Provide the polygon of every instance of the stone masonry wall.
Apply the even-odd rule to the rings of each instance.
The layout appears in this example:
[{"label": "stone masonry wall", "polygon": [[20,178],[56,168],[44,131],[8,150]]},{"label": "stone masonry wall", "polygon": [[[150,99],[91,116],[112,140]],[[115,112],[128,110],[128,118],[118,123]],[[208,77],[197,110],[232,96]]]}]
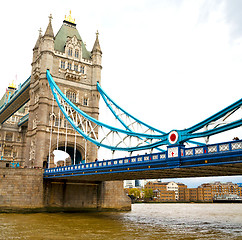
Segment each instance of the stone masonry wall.
[{"label": "stone masonry wall", "polygon": [[65,210],[72,209],[80,210],[85,209],[97,209],[97,184],[93,183],[70,182],[68,181],[60,181],[44,180],[44,203],[46,207],[50,209],[52,208],[67,209]]},{"label": "stone masonry wall", "polygon": [[123,181],[105,181],[100,183],[99,187],[98,196],[98,208],[103,210],[108,209],[118,211],[127,211],[131,210],[131,200],[124,192],[123,185]]},{"label": "stone masonry wall", "polygon": [[131,206],[130,200],[124,193],[122,181],[98,182],[85,182],[61,180],[62,181],[54,180],[43,180],[43,169],[19,168],[16,169],[12,168],[0,168],[0,212],[25,211],[38,211],[57,211],[72,210],[76,211],[89,210],[99,211],[106,210],[130,210]]},{"label": "stone masonry wall", "polygon": [[0,168],[0,211],[6,209],[15,210],[13,209],[38,208],[43,208],[43,173],[41,169],[28,169]]}]

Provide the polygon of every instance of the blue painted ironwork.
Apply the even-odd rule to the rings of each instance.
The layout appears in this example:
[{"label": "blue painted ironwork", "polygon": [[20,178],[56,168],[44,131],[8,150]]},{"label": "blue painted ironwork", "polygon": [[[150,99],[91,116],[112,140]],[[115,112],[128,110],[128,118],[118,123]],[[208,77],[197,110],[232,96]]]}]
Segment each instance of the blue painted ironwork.
[{"label": "blue painted ironwork", "polygon": [[150,130],[151,130],[158,133],[156,134],[167,134],[167,133],[162,131],[147,124],[136,118],[132,115],[127,112],[114,102],[104,91],[101,87],[98,81],[97,84],[97,89],[108,107],[113,114],[116,118],[127,130],[132,131],[130,128],[130,126],[127,126],[124,122],[116,113],[112,107],[110,103],[111,103],[118,109],[127,116],[134,120],[136,122],[146,127]]},{"label": "blue painted ironwork", "polygon": [[[118,128],[111,126],[101,122],[85,113],[74,104],[63,94],[54,81],[48,70],[47,71],[47,78],[49,82],[50,87],[54,97],[60,109],[72,127],[86,139],[91,142],[100,147],[104,147],[113,150],[127,151],[131,151],[143,150],[157,147],[163,145],[163,141],[165,141],[168,136],[160,134],[159,135],[151,134],[139,133]],[[129,147],[121,147],[104,144],[97,140],[90,137],[89,134],[86,134],[81,127],[81,123],[75,123],[72,118],[68,115],[66,110],[64,105],[68,105],[66,108],[71,108],[71,110],[75,111],[75,114],[81,114],[79,115],[85,119],[80,121],[89,121],[88,124],[95,124],[94,129],[98,126],[108,129],[114,133],[119,133],[124,134],[127,136],[139,138],[150,139],[156,139],[157,142],[149,144],[143,146]],[[72,116],[74,114],[71,112]]]},{"label": "blue painted ironwork", "polygon": [[15,162],[13,159],[13,162],[10,162],[10,166],[13,168],[19,168],[20,166],[19,162]]},{"label": "blue painted ironwork", "polygon": [[[157,129],[141,121],[132,115],[130,114],[122,108],[114,101],[113,101],[101,87],[98,81],[97,84],[97,89],[105,103],[115,117],[127,130],[132,131],[130,127],[132,125],[135,123],[139,124],[147,128],[146,132],[149,131],[158,132],[155,134],[163,134],[163,135],[167,134],[167,133]],[[124,116],[129,118],[133,120],[134,122],[129,125],[126,124],[120,117],[116,112],[112,105],[121,112]],[[205,145],[205,144],[200,142],[189,140],[188,142],[192,144],[201,145]],[[155,148],[160,151],[166,151],[160,148]]]},{"label": "blue painted ironwork", "polygon": [[[223,125],[218,124],[214,129],[209,129],[204,131],[198,132],[197,131],[222,118],[226,118],[233,113],[239,109],[242,105],[242,99],[238,101],[217,113],[201,122],[189,128],[182,130],[172,130],[169,134],[148,125],[128,113],[116,104],[102,89],[99,83],[97,83],[97,88],[105,102],[108,107],[115,117],[121,124],[125,128],[123,129],[117,128],[103,123],[91,117],[82,111],[73,104],[60,90],[47,69],[47,78],[49,82],[52,92],[56,101],[62,112],[73,128],[77,131],[86,139],[97,145],[99,147],[104,147],[112,150],[133,151],[143,150],[147,149],[156,148],[163,145],[173,145],[177,144],[180,145],[184,143],[189,141],[196,144],[203,145],[190,139],[206,137],[236,128],[242,125],[242,119],[237,120]],[[68,115],[64,107],[63,108],[63,103],[68,105],[70,107],[77,113],[81,115],[85,120],[95,124],[95,129],[98,125],[98,127],[102,127],[106,129],[113,133],[119,133],[127,136],[124,138],[131,137],[135,137],[141,139],[145,145],[139,145],[132,147],[120,147],[119,144],[115,145],[108,145],[99,140],[91,138],[90,134],[86,134],[73,120]],[[135,121],[135,123],[139,124],[143,126],[147,127],[147,132],[151,130],[152,134],[143,133],[134,131],[131,127],[132,124],[128,125],[128,124],[124,122],[114,109],[113,106],[118,109],[121,113]],[[176,133],[177,138],[174,142],[169,139],[172,132]]]},{"label": "blue painted ironwork", "polygon": [[[18,89],[10,96],[8,98],[7,102],[3,104],[0,108],[0,114],[1,114],[9,108],[11,104],[12,104],[16,101],[17,101],[20,96],[24,93],[25,93],[26,89],[28,89],[30,85],[30,83],[31,75],[23,84],[19,86],[19,89]],[[2,122],[3,123],[17,111],[25,104],[29,101],[29,97],[27,100],[20,105],[20,107],[13,112],[12,111],[11,115]]]},{"label": "blue painted ironwork", "polygon": [[20,126],[27,122],[29,117],[29,113],[27,114],[20,119],[18,123],[18,126]]},{"label": "blue painted ironwork", "polygon": [[[133,171],[136,172],[141,171],[166,169],[181,168],[221,165],[225,164],[242,163],[242,140],[237,141],[226,142],[190,148],[186,148],[183,146],[179,146],[179,157],[169,157],[168,151],[164,152],[134,156],[103,161],[92,162],[83,164],[73,165],[48,169],[45,169],[44,174],[44,178],[52,178],[86,175],[111,174],[121,172],[129,172]],[[239,160],[235,158],[240,157]]]}]

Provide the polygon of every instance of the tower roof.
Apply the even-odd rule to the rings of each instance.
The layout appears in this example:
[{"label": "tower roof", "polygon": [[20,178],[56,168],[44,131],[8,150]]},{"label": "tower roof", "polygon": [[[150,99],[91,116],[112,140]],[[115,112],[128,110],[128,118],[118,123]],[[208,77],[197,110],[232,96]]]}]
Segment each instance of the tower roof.
[{"label": "tower roof", "polygon": [[44,36],[54,37],[54,35],[52,26],[51,22],[52,16],[50,13],[49,20],[49,24],[48,25],[45,33]]},{"label": "tower roof", "polygon": [[97,30],[96,35],[96,39],[93,47],[92,52],[96,51],[100,51],[101,53],[101,48],[99,43],[99,39],[98,38],[99,33]]},{"label": "tower roof", "polygon": [[36,42],[34,49],[37,49],[39,47],[41,36],[42,38],[42,33],[41,35],[42,31],[40,27],[39,34],[39,36]]},{"label": "tower roof", "polygon": [[65,47],[67,40],[68,37],[71,37],[76,36],[77,39],[81,41],[82,49],[82,57],[86,59],[90,59],[91,57],[91,53],[88,51],[87,50],[85,44],[84,44],[78,31],[76,28],[76,23],[75,25],[74,20],[70,21],[67,17],[63,22],[63,24],[59,30],[55,37],[54,48],[56,50],[61,52],[65,52]]}]

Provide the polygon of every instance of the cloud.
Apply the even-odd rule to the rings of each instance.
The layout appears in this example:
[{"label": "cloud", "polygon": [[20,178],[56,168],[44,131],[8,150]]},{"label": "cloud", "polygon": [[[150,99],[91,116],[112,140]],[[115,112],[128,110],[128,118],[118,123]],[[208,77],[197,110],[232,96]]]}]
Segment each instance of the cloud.
[{"label": "cloud", "polygon": [[225,3],[225,14],[226,20],[230,25],[230,30],[231,38],[234,39],[241,38],[242,36],[242,16],[241,12],[242,6],[242,1],[240,0],[226,0]]}]

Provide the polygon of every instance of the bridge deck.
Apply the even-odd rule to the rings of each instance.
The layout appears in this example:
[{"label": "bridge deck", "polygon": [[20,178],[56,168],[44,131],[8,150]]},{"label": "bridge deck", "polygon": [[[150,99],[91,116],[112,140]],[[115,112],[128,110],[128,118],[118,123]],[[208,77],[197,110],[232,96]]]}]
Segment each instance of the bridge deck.
[{"label": "bridge deck", "polygon": [[30,97],[29,94],[30,82],[30,78],[28,78],[23,84],[20,89],[15,92],[11,97],[8,103],[5,104],[0,110],[0,123],[2,124],[25,104],[29,101]]},{"label": "bridge deck", "polygon": [[72,179],[94,181],[121,180],[130,179],[146,179],[169,178],[199,177],[216,176],[242,175],[242,141],[232,141],[234,142],[223,143],[191,148],[184,148],[179,146],[179,151],[178,157],[169,157],[168,152],[157,153],[111,160],[61,167],[50,169],[45,169],[44,178],[61,179]]},{"label": "bridge deck", "polygon": [[102,173],[94,173],[89,175],[80,173],[75,175],[71,173],[56,177],[52,176],[47,178],[63,180],[99,181],[127,180],[146,179],[174,178],[185,178],[200,177],[223,176],[227,176],[242,175],[242,163],[238,163],[234,164],[227,164],[216,166],[212,166],[190,167],[184,168],[162,169],[156,169],[152,170],[148,169],[140,171],[133,171],[132,167],[130,170],[119,172],[118,171],[106,173],[100,174]]}]

